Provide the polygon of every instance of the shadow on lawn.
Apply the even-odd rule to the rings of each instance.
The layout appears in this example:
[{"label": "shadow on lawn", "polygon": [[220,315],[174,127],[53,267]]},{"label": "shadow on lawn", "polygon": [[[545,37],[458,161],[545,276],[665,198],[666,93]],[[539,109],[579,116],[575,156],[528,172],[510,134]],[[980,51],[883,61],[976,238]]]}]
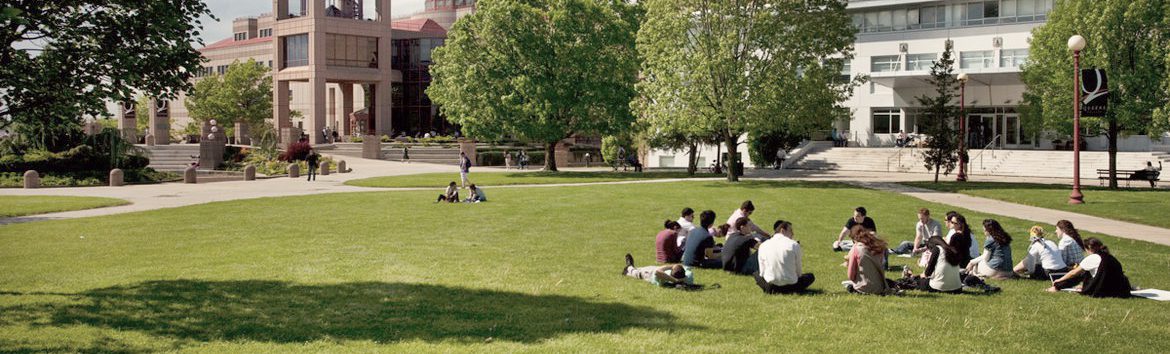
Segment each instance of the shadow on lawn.
[{"label": "shadow on lawn", "polygon": [[[533,178],[543,178],[552,177],[570,179],[578,178],[585,179],[591,179],[604,178],[624,180],[655,179],[688,178],[715,178],[722,177],[723,175],[704,173],[697,173],[693,176],[688,175],[685,171],[659,171],[635,172],[631,171],[593,171],[589,172],[573,171],[545,172],[546,171],[528,172],[487,172],[490,173],[498,173],[510,178],[520,179]],[[572,181],[566,181],[566,183],[572,183]]]},{"label": "shadow on lawn", "polygon": [[[1007,189],[1022,190],[1060,190],[1065,191],[1070,190],[1071,185],[1059,184],[1021,183],[999,182],[955,182],[949,181],[937,183],[913,181],[914,182],[898,182],[898,184],[927,189],[945,192],[974,191],[981,190],[1003,190]],[[1120,188],[1113,190],[1106,187],[1082,184],[1082,190],[1091,191],[1113,191],[1136,192],[1170,193],[1170,191],[1164,189],[1138,188]]]},{"label": "shadow on lawn", "polygon": [[482,342],[487,338],[520,342],[534,342],[570,333],[618,332],[633,328],[665,330],[697,328],[678,324],[673,314],[617,303],[600,303],[561,295],[534,295],[500,291],[419,284],[371,282],[318,285],[305,285],[273,281],[216,281],[176,280],[172,281],[152,281],[133,285],[96,289],[79,294],[57,294],[75,298],[80,304],[32,304],[0,308],[0,325],[56,326],[84,325],[142,332],[179,339],[202,341],[230,341],[241,340],[286,343],[311,341],[325,338],[385,342],[409,340]]}]

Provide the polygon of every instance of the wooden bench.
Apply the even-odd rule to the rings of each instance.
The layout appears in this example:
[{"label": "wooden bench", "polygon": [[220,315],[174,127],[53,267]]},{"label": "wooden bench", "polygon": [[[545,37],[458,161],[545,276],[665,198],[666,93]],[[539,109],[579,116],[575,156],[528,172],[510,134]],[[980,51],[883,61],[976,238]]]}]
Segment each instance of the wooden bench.
[{"label": "wooden bench", "polygon": [[[1159,181],[1160,171],[1135,170],[1116,170],[1117,179],[1126,181],[1126,187],[1130,187],[1130,181]],[[1109,169],[1097,169],[1099,185],[1104,185],[1104,182],[1109,179]]]}]

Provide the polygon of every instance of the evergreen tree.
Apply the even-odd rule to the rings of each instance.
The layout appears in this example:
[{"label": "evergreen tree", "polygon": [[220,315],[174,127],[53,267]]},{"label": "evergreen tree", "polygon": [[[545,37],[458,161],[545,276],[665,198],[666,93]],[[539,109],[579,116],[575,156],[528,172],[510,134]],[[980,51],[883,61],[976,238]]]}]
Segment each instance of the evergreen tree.
[{"label": "evergreen tree", "polygon": [[934,95],[925,95],[917,97],[919,104],[924,107],[922,114],[918,119],[919,128],[926,137],[926,149],[923,153],[926,169],[935,171],[934,182],[938,183],[939,173],[948,174],[954,170],[956,164],[965,152],[959,150],[957,140],[959,132],[954,128],[954,117],[961,113],[954,104],[955,99],[960,99],[956,93],[958,81],[954,73],[953,42],[947,40],[944,51],[940,59],[934,62],[931,68],[931,78],[927,80],[935,89]]}]

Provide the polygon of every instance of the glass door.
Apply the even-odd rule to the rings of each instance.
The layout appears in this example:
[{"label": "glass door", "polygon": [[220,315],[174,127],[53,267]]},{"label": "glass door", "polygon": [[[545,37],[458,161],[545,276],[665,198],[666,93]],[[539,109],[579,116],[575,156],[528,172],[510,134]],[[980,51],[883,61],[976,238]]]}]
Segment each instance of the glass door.
[{"label": "glass door", "polygon": [[[997,117],[993,114],[968,114],[967,149],[981,149],[993,142],[998,130]],[[994,146],[1001,146],[1000,141],[994,141]]]},{"label": "glass door", "polygon": [[1025,145],[1022,140],[1022,132],[1020,118],[1018,114],[1007,114],[1003,116],[1001,133],[1003,137],[1002,140],[1004,146],[1008,148],[1020,148]]}]

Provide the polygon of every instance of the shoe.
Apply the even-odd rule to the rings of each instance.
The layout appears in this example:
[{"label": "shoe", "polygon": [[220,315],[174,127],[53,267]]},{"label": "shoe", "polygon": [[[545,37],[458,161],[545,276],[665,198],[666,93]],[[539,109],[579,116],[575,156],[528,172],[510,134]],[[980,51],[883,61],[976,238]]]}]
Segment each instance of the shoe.
[{"label": "shoe", "polygon": [[627,253],[625,256],[625,264],[627,268],[633,268],[634,266],[634,261],[632,255]]},{"label": "shoe", "polygon": [[986,284],[983,288],[983,289],[985,293],[997,293],[1003,290],[999,287],[987,285]]},{"label": "shoe", "polygon": [[859,292],[855,289],[854,284],[850,283],[846,283],[844,287],[847,292],[853,294],[851,293],[856,293]]}]

